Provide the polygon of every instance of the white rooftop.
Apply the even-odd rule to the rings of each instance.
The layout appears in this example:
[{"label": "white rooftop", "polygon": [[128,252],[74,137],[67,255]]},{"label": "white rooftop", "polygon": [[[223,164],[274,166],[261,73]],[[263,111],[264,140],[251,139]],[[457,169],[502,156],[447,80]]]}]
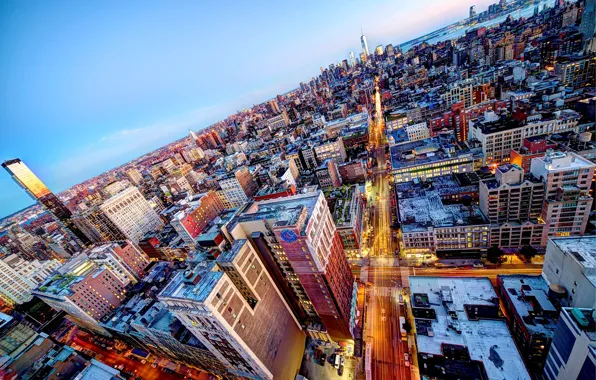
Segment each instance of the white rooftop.
[{"label": "white rooftop", "polygon": [[[436,312],[436,320],[431,321],[433,336],[417,334],[416,338],[419,353],[442,355],[442,344],[462,345],[468,348],[471,360],[483,362],[487,375],[491,379],[516,380],[530,378],[505,321],[501,320],[469,320],[463,305],[495,305],[494,300],[498,298],[488,278],[460,277],[443,277],[409,276],[410,294],[419,293],[427,294],[430,305]],[[442,304],[441,293],[450,293],[450,310],[457,314],[456,320],[449,316],[447,310]],[[461,334],[457,333],[451,326],[456,325]],[[502,360],[493,360],[496,354]]]},{"label": "white rooftop", "polygon": [[568,255],[572,255],[583,269],[585,275],[596,287],[596,236],[583,236],[585,237],[555,238],[550,240],[564,253]]}]

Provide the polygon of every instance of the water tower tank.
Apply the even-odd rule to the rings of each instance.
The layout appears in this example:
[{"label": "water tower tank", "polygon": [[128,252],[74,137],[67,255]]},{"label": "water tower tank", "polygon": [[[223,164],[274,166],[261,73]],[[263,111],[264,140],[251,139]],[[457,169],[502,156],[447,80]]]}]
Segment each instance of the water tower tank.
[{"label": "water tower tank", "polygon": [[551,284],[549,287],[549,293],[548,291],[549,298],[564,299],[567,293],[566,289],[562,286],[558,284]]},{"label": "water tower tank", "polygon": [[585,143],[590,141],[592,137],[592,133],[588,131],[584,132],[579,135],[579,141]]}]

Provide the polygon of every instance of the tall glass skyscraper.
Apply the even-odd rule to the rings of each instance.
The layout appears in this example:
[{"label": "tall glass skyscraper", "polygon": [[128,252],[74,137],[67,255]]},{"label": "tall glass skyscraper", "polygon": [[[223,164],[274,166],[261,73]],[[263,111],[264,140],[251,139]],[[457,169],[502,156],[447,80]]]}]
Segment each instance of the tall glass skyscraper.
[{"label": "tall glass skyscraper", "polygon": [[361,43],[363,52],[367,57],[369,56],[369,52],[367,42],[365,35],[364,35],[361,30]]},{"label": "tall glass skyscraper", "polygon": [[85,246],[90,243],[89,239],[74,225],[71,218],[72,214],[68,208],[62,202],[58,197],[54,195],[34,173],[19,159],[13,159],[4,162],[2,166],[25,191],[35,200],[40,203],[43,207],[54,215],[54,216],[81,245]]}]

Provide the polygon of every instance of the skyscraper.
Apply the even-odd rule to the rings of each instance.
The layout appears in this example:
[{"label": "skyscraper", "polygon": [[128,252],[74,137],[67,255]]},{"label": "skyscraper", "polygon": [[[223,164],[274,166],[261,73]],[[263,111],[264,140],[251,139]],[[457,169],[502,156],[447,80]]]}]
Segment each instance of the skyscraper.
[{"label": "skyscraper", "polygon": [[349,62],[351,67],[354,67],[356,65],[356,61],[355,57],[354,52],[350,52],[349,57]]},{"label": "skyscraper", "polygon": [[579,31],[583,36],[584,49],[586,53],[588,53],[596,48],[596,20],[595,22],[596,14],[596,0],[587,0],[585,4],[583,13],[581,18],[581,22],[579,27]]},{"label": "skyscraper", "polygon": [[363,54],[367,56],[367,57],[369,56],[369,52],[366,38],[361,29],[361,43]]},{"label": "skyscraper", "polygon": [[474,5],[470,6],[469,13],[469,18],[472,19],[476,17],[476,7],[477,6]]},{"label": "skyscraper", "polygon": [[72,214],[60,200],[60,199],[51,192],[43,183],[19,158],[5,161],[2,165],[13,178],[32,198],[38,202],[55,217],[80,244],[85,245],[90,243],[89,239],[74,225],[71,218]]}]

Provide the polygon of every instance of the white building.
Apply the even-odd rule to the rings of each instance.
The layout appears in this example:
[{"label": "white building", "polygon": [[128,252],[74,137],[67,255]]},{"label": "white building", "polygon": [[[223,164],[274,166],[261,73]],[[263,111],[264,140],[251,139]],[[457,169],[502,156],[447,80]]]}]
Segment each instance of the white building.
[{"label": "white building", "polygon": [[566,296],[560,301],[564,306],[575,307],[583,307],[596,308],[596,236],[587,236],[585,237],[563,238],[549,239],[546,250],[542,275],[549,284],[562,286],[566,291]]},{"label": "white building", "polygon": [[596,165],[575,153],[550,152],[543,157],[533,158],[531,164],[531,171],[534,176],[542,181],[545,187],[544,204],[542,209],[541,218],[547,225],[547,233],[548,237],[580,236],[584,234],[588,221],[593,199],[589,194]]},{"label": "white building", "polygon": [[16,255],[12,254],[0,260],[0,299],[6,303],[11,304],[20,304],[32,300],[31,291],[47,278],[53,271],[61,265],[57,260],[40,261],[36,260],[32,261],[26,261]]},{"label": "white building", "polygon": [[524,138],[534,136],[552,134],[567,131],[571,131],[578,132],[578,123],[580,115],[577,112],[569,110],[563,110],[548,114],[537,114],[528,116],[527,121],[521,123],[514,120],[498,118],[494,113],[486,113],[484,117],[469,121],[469,139],[477,139],[481,142],[484,157],[483,161],[483,165],[498,164],[505,163],[510,161],[510,153],[512,149],[518,150],[522,147]]},{"label": "white building", "polygon": [[126,171],[126,175],[131,182],[136,185],[138,185],[142,182],[143,178],[142,174],[136,169],[132,168]]},{"label": "white building", "polygon": [[139,191],[136,187],[130,187],[107,200],[99,207],[108,217],[125,235],[130,240],[136,244],[145,234],[159,229],[163,227],[163,223],[159,216]]},{"label": "white building", "polygon": [[317,158],[319,162],[323,162],[329,158],[334,158],[336,161],[336,163],[344,163],[347,158],[346,152],[342,137],[338,137],[334,139],[330,139],[317,144],[314,148],[315,153]]},{"label": "white building", "polygon": [[109,198],[117,194],[122,191],[131,186],[131,185],[128,181],[124,180],[119,180],[121,181],[116,181],[109,184],[104,187],[103,186],[102,192],[106,198]]}]

